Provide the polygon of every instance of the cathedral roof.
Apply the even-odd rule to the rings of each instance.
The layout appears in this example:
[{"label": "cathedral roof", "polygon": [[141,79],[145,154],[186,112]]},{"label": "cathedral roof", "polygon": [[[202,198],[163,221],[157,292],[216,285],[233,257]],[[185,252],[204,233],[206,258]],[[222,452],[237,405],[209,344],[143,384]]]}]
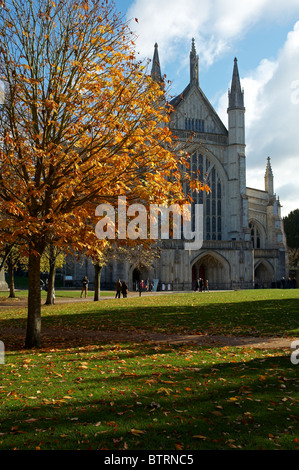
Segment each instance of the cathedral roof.
[{"label": "cathedral roof", "polygon": [[223,134],[227,134],[227,130],[225,126],[221,120],[206,96],[205,95],[199,85],[199,77],[198,56],[196,53],[194,38],[192,41],[192,48],[190,54],[190,82],[187,86],[182,93],[177,96],[170,101],[170,104],[175,111],[181,103],[185,101],[190,93],[195,89],[197,93],[199,99],[208,110],[209,114],[212,115],[214,120],[218,122],[219,128],[222,130]]},{"label": "cathedral roof", "polygon": [[199,96],[199,99],[205,106],[209,111],[209,114],[213,116],[213,118],[217,121],[219,126],[222,130],[223,134],[227,135],[228,132],[225,126],[222,121],[205,95],[198,84],[193,84],[189,83],[182,93],[170,101],[171,108],[172,107],[175,111],[179,106],[180,104],[186,100],[188,96],[194,88],[196,89]]}]

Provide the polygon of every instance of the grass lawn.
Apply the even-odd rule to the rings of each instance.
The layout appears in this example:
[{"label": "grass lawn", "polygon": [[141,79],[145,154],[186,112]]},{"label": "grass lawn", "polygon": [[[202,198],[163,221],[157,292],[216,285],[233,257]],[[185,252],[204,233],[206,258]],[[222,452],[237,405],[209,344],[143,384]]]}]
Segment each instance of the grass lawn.
[{"label": "grass lawn", "polygon": [[[62,298],[80,298],[81,290],[82,289],[56,289],[55,292],[55,296],[57,299]],[[28,290],[26,289],[22,289],[20,290],[16,290],[15,294],[17,299],[18,298],[22,299],[27,297],[28,295]],[[101,296],[115,296],[115,292],[111,291],[101,291]],[[47,295],[47,291],[43,290],[42,289],[41,294],[42,299],[46,299]],[[89,298],[93,298],[94,294],[94,291],[90,290],[87,293],[87,294]],[[1,292],[0,295],[1,299],[7,298],[7,297],[6,293]]]},{"label": "grass lawn", "polygon": [[[299,290],[256,290],[250,291],[157,295],[105,300],[99,302],[73,303],[42,307],[42,329],[55,329],[61,333],[68,330],[77,331],[77,340],[70,341],[62,335],[51,342],[47,340],[40,350],[25,351],[14,337],[1,338],[1,328],[26,327],[26,313],[24,309],[0,309],[0,339],[6,344],[5,364],[0,365],[0,449],[36,450],[76,449],[125,450],[179,450],[228,449],[299,450],[299,399],[299,365],[291,364],[291,349],[260,350],[249,347],[238,348],[218,345],[197,345],[193,343],[180,345],[155,344],[135,341],[134,334],[138,330],[168,334],[190,334],[268,336],[291,337],[299,337]],[[132,340],[128,342],[119,341],[101,342],[83,338],[82,330],[131,332]]]}]

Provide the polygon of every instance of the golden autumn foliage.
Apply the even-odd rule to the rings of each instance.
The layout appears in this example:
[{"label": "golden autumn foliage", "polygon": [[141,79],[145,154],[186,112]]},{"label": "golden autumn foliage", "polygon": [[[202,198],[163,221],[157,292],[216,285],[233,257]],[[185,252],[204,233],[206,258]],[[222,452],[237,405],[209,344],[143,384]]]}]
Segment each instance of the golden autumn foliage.
[{"label": "golden autumn foliage", "polygon": [[39,286],[40,258],[46,246],[51,242],[60,247],[72,247],[77,250],[83,249],[92,254],[101,250],[101,242],[96,240],[91,228],[96,205],[103,202],[113,203],[119,195],[126,195],[129,200],[140,200],[145,203],[183,200],[180,167],[184,162],[184,154],[180,152],[167,126],[168,118],[165,108],[163,88],[152,80],[145,65],[136,59],[131,31],[115,12],[112,2],[93,0],[27,0],[8,0],[0,9],[0,76],[5,85],[5,102],[1,108],[0,127],[1,138],[0,155],[0,233],[12,242],[24,241],[29,257],[29,300],[27,338],[27,347],[39,346],[40,318],[40,293]]}]

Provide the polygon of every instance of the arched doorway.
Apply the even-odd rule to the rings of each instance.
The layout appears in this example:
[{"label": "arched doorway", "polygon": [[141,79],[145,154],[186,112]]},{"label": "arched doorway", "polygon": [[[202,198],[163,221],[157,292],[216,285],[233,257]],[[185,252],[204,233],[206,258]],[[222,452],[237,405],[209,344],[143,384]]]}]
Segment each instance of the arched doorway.
[{"label": "arched doorway", "polygon": [[132,271],[131,282],[132,280],[132,287],[133,291],[137,290],[138,286],[138,285],[141,280],[146,281],[151,279],[150,276],[150,272],[148,268],[142,266],[140,267],[135,267]]},{"label": "arched doorway", "polygon": [[217,253],[208,252],[208,253],[203,254],[193,263],[192,268],[192,279],[193,285],[196,280],[200,278],[207,282],[208,280],[209,288],[215,290],[224,289],[228,289],[231,287],[230,276],[230,267],[228,261],[223,257]]},{"label": "arched doorway", "polygon": [[273,268],[270,264],[270,263],[264,260],[258,263],[255,267],[255,287],[266,288],[271,287],[272,283],[274,279],[274,273]]},{"label": "arched doorway", "polygon": [[200,278],[205,280],[206,278],[206,272],[205,265],[203,264],[197,265],[199,264],[194,264],[192,268],[192,280],[193,284],[197,279],[201,279]]}]

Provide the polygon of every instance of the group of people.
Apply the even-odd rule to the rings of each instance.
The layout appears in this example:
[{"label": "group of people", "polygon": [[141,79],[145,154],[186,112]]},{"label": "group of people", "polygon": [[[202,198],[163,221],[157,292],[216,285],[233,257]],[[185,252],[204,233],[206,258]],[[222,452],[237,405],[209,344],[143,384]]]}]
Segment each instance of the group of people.
[{"label": "group of people", "polygon": [[[143,291],[144,292],[151,292],[153,289],[153,283],[148,280],[147,281],[141,280],[140,281],[136,281],[134,284],[134,291],[139,292],[139,296],[141,296]],[[128,286],[125,280],[121,282],[119,278],[118,280],[115,284],[116,294],[115,298],[120,298],[121,294],[125,298],[127,297],[128,293]]]},{"label": "group of people", "polygon": [[280,287],[284,289],[285,288],[289,289],[294,288],[298,287],[297,286],[296,278],[294,276],[293,278],[289,277],[288,279],[285,279],[283,276],[280,282]]},{"label": "group of people", "polygon": [[209,283],[207,279],[205,280],[201,278],[200,278],[195,281],[194,290],[197,291],[201,292],[205,291],[209,291]]},{"label": "group of people", "polygon": [[139,281],[135,281],[134,284],[135,290],[139,292],[139,297],[143,291],[146,292],[152,292],[154,286],[152,281],[148,280],[141,280]]},{"label": "group of people", "polygon": [[128,286],[126,282],[126,281],[121,282],[119,278],[115,285],[116,290],[116,294],[115,298],[120,298],[122,292],[123,299],[124,298],[126,298],[128,294]]}]

